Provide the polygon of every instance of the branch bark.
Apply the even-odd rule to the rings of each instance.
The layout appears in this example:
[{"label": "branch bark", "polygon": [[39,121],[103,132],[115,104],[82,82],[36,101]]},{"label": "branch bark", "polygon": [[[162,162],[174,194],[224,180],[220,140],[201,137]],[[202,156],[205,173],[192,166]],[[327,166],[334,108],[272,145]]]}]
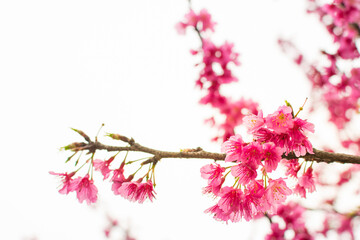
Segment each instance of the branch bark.
[{"label": "branch bark", "polygon": [[[88,143],[82,143],[80,147],[76,147],[70,150],[75,151],[82,151],[87,150],[93,154],[96,150],[105,150],[109,152],[119,152],[124,151],[135,152],[139,152],[148,153],[154,156],[141,164],[157,163],[160,159],[165,158],[183,158],[206,159],[212,159],[216,161],[224,161],[226,154],[222,153],[207,152],[200,148],[192,149],[187,149],[177,152],[163,151],[150,148],[141,145],[135,142],[134,139],[121,136],[121,139],[117,139],[129,144],[129,146],[116,146],[106,145],[101,143],[97,141],[93,142],[88,140]],[[307,153],[305,156],[297,157],[293,154],[283,155],[283,158],[288,159],[302,158],[307,161],[311,161],[329,163],[343,163],[360,164],[360,156],[340,153],[335,153],[323,151],[314,148],[313,150],[314,154]]]}]

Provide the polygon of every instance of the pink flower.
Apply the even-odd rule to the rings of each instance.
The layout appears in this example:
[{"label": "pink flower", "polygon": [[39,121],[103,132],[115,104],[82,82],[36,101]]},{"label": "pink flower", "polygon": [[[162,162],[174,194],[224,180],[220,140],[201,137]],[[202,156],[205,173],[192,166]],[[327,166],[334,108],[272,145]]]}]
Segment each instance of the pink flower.
[{"label": "pink flower", "polygon": [[245,144],[243,141],[241,136],[237,134],[236,134],[222,144],[222,149],[221,147],[222,152],[225,152],[226,154],[225,162],[236,162],[240,161],[241,156],[244,144]]},{"label": "pink flower", "polygon": [[266,189],[265,193],[266,199],[270,206],[271,206],[271,211],[276,213],[277,205],[285,201],[288,195],[290,195],[292,192],[287,186],[283,178],[280,178],[275,180],[271,179],[269,180],[269,184]]},{"label": "pink flower", "polygon": [[278,108],[278,109],[275,113],[268,115],[265,119],[267,127],[273,130],[277,133],[284,133],[286,132],[293,127],[293,123],[292,110],[290,107],[286,106],[282,106]]},{"label": "pink flower", "polygon": [[146,198],[150,199],[151,203],[154,197],[155,198],[154,194],[156,194],[154,190],[152,181],[150,180],[149,180],[145,183],[141,183],[137,188],[136,194],[135,197],[135,201],[139,201],[137,202],[142,203],[144,202]]},{"label": "pink flower", "polygon": [[297,174],[301,167],[298,161],[298,159],[293,159],[289,160],[285,159],[282,159],[281,162],[286,168],[285,176],[291,176],[297,178]]},{"label": "pink flower", "polygon": [[95,170],[100,171],[101,171],[102,175],[104,176],[104,180],[108,178],[110,174],[111,170],[110,171],[109,166],[114,159],[116,157],[112,157],[105,161],[104,161],[97,159],[93,161],[93,163]]},{"label": "pink flower", "polygon": [[215,195],[216,196],[218,196],[221,190],[222,184],[223,184],[225,180],[224,176],[222,179],[221,177],[221,181],[218,185],[209,183],[208,184],[205,188],[204,186],[202,193],[205,194],[209,194],[211,193]]},{"label": "pink flower", "polygon": [[74,179],[74,188],[76,191],[78,200],[81,203],[85,200],[89,206],[91,203],[95,203],[97,200],[97,191],[98,193],[97,187],[92,183],[94,182],[93,180],[89,180],[89,175],[87,174],[84,178],[79,177],[76,179]]},{"label": "pink flower", "polygon": [[242,204],[242,200],[243,194],[241,190],[242,189],[237,189],[230,187],[224,187],[222,190],[221,194],[221,198],[218,203],[219,207],[226,212],[233,211],[238,211],[240,208]]},{"label": "pink flower", "polygon": [[277,223],[273,223],[272,222],[271,227],[272,232],[265,236],[265,240],[285,240],[285,233],[286,229],[280,229],[279,224]]},{"label": "pink flower", "polygon": [[234,177],[238,177],[239,179],[238,183],[246,185],[247,184],[251,181],[255,179],[257,175],[256,168],[256,167],[258,167],[253,164],[241,163],[237,165],[232,167],[231,168],[231,173]]},{"label": "pink flower", "polygon": [[252,164],[256,166],[260,165],[261,161],[264,157],[263,155],[263,151],[262,147],[258,142],[254,141],[243,147],[243,149],[241,157],[241,162],[246,163]]},{"label": "pink flower", "polygon": [[198,26],[202,32],[203,31],[209,30],[213,32],[214,32],[214,27],[216,23],[212,21],[211,16],[206,9],[202,9],[198,15],[198,22],[201,22],[201,26]]},{"label": "pink flower", "polygon": [[337,54],[344,59],[354,59],[359,57],[360,55],[353,39],[354,38],[348,37],[341,37],[339,41],[340,45]]},{"label": "pink flower", "polygon": [[270,172],[276,169],[278,165],[278,164],[282,158],[282,152],[280,148],[275,146],[275,144],[271,142],[267,143],[265,143],[261,146],[263,146],[263,153],[265,166],[265,170],[268,172]]},{"label": "pink flower", "polygon": [[112,191],[113,191],[115,195],[120,195],[120,194],[119,190],[122,185],[124,182],[128,182],[132,180],[134,176],[132,175],[131,175],[127,178],[123,175],[123,171],[121,171],[118,169],[116,170],[114,170],[113,173],[114,174],[111,180],[113,182],[112,187]]},{"label": "pink flower", "polygon": [[141,181],[137,180],[139,181],[133,182],[124,182],[121,186],[118,191],[121,196],[130,201],[135,201],[137,200],[136,195],[137,197],[137,191]]},{"label": "pink flower", "polygon": [[352,222],[353,218],[347,216],[341,215],[339,214],[338,218],[340,219],[340,225],[337,230],[338,233],[341,234],[345,232],[348,232],[350,235],[352,240],[356,239],[355,238],[353,230]]},{"label": "pink flower", "polygon": [[216,195],[218,194],[223,183],[225,179],[222,177],[222,173],[226,170],[218,164],[216,163],[214,164],[209,164],[204,166],[200,169],[201,173],[201,177],[205,179],[208,179],[208,186],[204,188],[203,193],[212,193]]},{"label": "pink flower", "polygon": [[222,174],[225,170],[225,168],[221,167],[219,164],[215,163],[213,164],[209,164],[204,166],[200,169],[201,175],[202,178],[207,179],[208,179],[208,183],[212,185],[218,185],[222,182],[221,177],[222,179]]},{"label": "pink flower", "polygon": [[218,204],[215,205],[209,208],[204,211],[206,213],[214,214],[213,218],[219,221],[223,221],[228,222],[226,221],[230,220],[230,216],[231,212],[226,212],[221,209]]},{"label": "pink flower", "polygon": [[113,191],[115,195],[120,195],[120,194],[119,190],[122,185],[124,182],[128,182],[132,180],[134,176],[135,175],[131,175],[127,178],[125,178],[124,174],[124,170],[125,162],[122,162],[121,166],[117,169],[113,171],[113,175],[111,179],[112,183],[113,181],[112,187],[112,191]]},{"label": "pink flower", "polygon": [[196,14],[193,10],[189,10],[191,11],[185,15],[185,20],[186,21],[177,23],[175,27],[179,34],[184,34],[187,27],[189,26],[196,27],[200,32],[204,32],[208,30],[213,31],[214,31],[214,29],[215,23],[211,21],[211,16],[206,9],[202,9],[199,14]]},{"label": "pink flower", "polygon": [[302,156],[303,156],[307,153],[309,153],[313,154],[313,150],[312,145],[308,139],[305,135],[304,131],[306,130],[307,131],[314,132],[314,126],[313,124],[301,119],[297,118],[294,119],[294,124],[293,128],[289,131],[289,134],[291,138],[292,139],[288,141],[288,148],[287,146],[288,152],[286,153],[293,151],[297,157]]},{"label": "pink flower", "polygon": [[59,191],[59,193],[63,194],[67,194],[72,191],[74,191],[73,180],[72,178],[75,174],[75,172],[69,173],[71,174],[65,173],[57,173],[50,171],[49,173],[53,175],[57,175],[63,178],[62,181],[63,186]]},{"label": "pink flower", "polygon": [[311,167],[307,169],[307,171],[302,175],[304,176],[299,177],[298,180],[299,185],[303,187],[309,191],[307,192],[311,192],[310,193],[315,191],[315,185],[312,172],[313,172],[313,169]]},{"label": "pink flower", "polygon": [[298,183],[298,185],[297,183],[294,189],[293,188],[293,193],[297,194],[303,198],[306,198],[306,189]]},{"label": "pink flower", "polygon": [[273,142],[275,138],[277,135],[273,132],[266,128],[261,128],[259,129],[253,133],[255,139],[259,142]]},{"label": "pink flower", "polygon": [[229,214],[229,218],[232,222],[236,222],[240,221],[243,216],[244,205],[243,204],[243,194],[241,190],[242,189],[235,189],[231,187],[224,187],[222,190],[221,194],[221,198],[217,204],[219,207],[226,215]]},{"label": "pink flower", "polygon": [[263,118],[263,114],[261,110],[258,113],[258,115],[251,114],[244,117],[243,120],[245,124],[248,129],[248,132],[251,133],[257,130],[263,126],[265,122],[265,119]]},{"label": "pink flower", "polygon": [[264,196],[265,190],[261,183],[257,181],[252,181],[247,187],[247,189],[245,189],[244,204],[244,219],[248,221],[252,219],[263,212],[267,211],[267,205]]}]

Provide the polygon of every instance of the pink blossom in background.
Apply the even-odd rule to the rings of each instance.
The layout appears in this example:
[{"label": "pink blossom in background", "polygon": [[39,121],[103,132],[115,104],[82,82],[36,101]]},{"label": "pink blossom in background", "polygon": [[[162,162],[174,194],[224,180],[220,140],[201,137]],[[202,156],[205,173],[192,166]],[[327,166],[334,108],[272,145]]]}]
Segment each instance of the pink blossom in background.
[{"label": "pink blossom in background", "polygon": [[190,26],[195,28],[196,27],[200,32],[204,32],[208,30],[214,32],[214,27],[216,23],[212,21],[211,16],[206,9],[201,9],[198,15],[192,10],[188,11],[190,12],[185,15],[185,20],[176,24],[175,27],[179,34],[185,34],[186,30],[186,28]]},{"label": "pink blossom in background", "polygon": [[285,230],[287,229],[282,229],[280,228],[278,223],[272,223],[271,226],[271,230],[272,232],[265,236],[265,240],[285,240]]},{"label": "pink blossom in background", "polygon": [[350,236],[352,240],[355,240],[354,232],[353,231],[352,218],[348,216],[340,215],[337,217],[340,218],[340,225],[337,230],[337,231],[339,234],[348,233]]}]

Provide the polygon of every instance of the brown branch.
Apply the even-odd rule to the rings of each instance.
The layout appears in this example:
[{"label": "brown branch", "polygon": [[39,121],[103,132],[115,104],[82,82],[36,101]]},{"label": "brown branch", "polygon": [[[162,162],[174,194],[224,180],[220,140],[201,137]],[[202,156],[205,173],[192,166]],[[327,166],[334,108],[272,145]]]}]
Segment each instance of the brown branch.
[{"label": "brown branch", "polygon": [[[105,145],[97,141],[95,142],[82,143],[71,149],[73,151],[82,151],[87,150],[91,153],[93,153],[97,150],[105,150],[109,152],[117,152],[124,151],[135,152],[139,152],[148,153],[154,156],[141,164],[157,163],[160,159],[165,158],[184,158],[207,159],[212,159],[216,161],[223,161],[227,155],[223,153],[217,153],[209,152],[205,151],[200,148],[194,149],[187,149],[182,151],[176,152],[165,151],[157,150],[143,146],[137,143],[132,139],[120,135],[116,135],[118,140],[120,140],[129,144],[129,146],[115,146]],[[305,156],[297,157],[292,153],[287,155],[283,155],[283,158],[288,159],[303,158],[307,161],[323,162],[328,163],[338,162],[339,163],[345,163],[360,164],[360,156],[346,154],[340,153],[334,153],[313,149],[314,154],[306,154]]]},{"label": "brown branch", "polygon": [[[303,158],[307,161],[311,161],[329,163],[337,162],[340,163],[345,163],[360,164],[360,156],[341,153],[336,153],[328,152],[320,150],[313,148],[313,150],[314,154],[310,154],[308,153],[304,156],[300,157]],[[297,158],[294,154],[290,154],[287,156],[283,156],[284,158],[289,159]]]}]

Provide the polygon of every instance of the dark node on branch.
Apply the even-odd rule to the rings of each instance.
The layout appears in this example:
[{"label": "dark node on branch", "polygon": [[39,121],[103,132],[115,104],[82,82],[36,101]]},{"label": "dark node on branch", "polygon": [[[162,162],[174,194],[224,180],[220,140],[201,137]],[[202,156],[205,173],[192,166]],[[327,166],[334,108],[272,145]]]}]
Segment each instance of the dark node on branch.
[{"label": "dark node on branch", "polygon": [[156,156],[153,157],[141,163],[141,165],[144,165],[148,164],[153,163],[153,165],[156,165],[157,163],[161,158],[162,157]]}]

